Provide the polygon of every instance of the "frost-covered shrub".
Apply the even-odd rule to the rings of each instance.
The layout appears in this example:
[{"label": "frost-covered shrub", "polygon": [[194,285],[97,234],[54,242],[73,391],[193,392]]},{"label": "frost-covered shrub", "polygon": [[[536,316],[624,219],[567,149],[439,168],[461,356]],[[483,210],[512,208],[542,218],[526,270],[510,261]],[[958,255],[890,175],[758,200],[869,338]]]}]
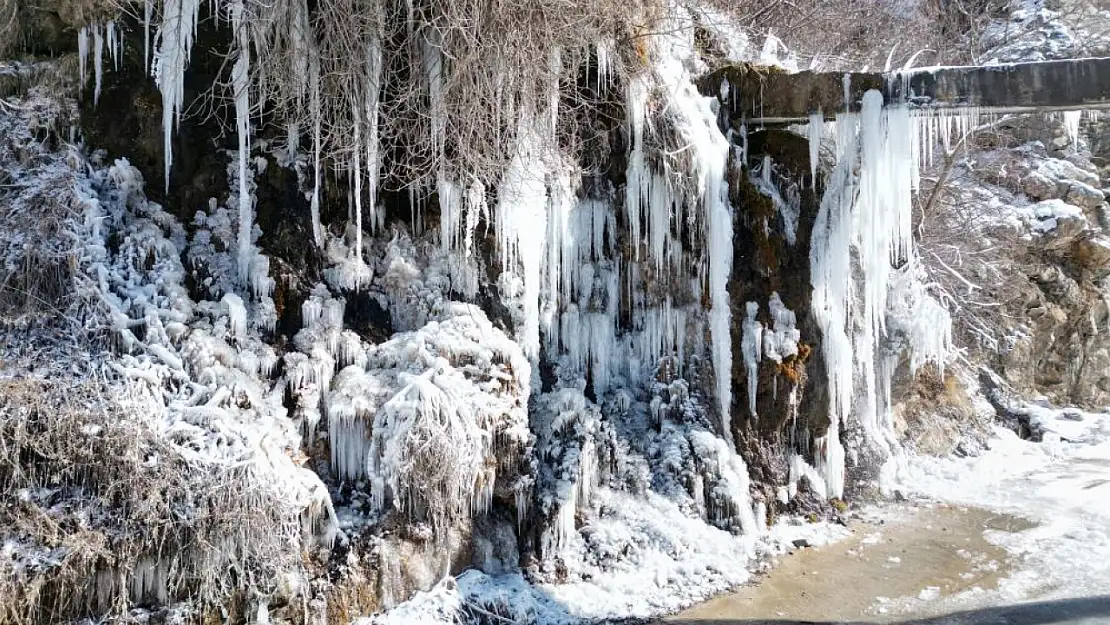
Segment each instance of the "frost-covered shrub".
[{"label": "frost-covered shrub", "polygon": [[474,306],[443,302],[431,322],[416,331],[400,333],[383,344],[366,348],[365,363],[348,367],[337,376],[333,390],[325,399],[333,464],[341,478],[367,479],[375,509],[397,508],[411,520],[424,520],[439,528],[487,510],[497,488],[510,491],[521,488],[519,460],[532,443],[526,420],[531,368],[518,346],[491,325],[483,312]]},{"label": "frost-covered shrub", "polygon": [[42,150],[42,141],[58,142],[60,127],[74,112],[71,108],[48,98],[37,90],[19,105],[23,108],[19,119],[0,114],[0,223],[4,226],[0,232],[0,322],[31,320],[44,312],[78,314],[74,307],[86,303],[74,293],[73,282],[77,268],[75,261],[81,252],[81,239],[74,231],[74,225],[81,222],[82,200],[76,188],[77,179],[71,164],[80,159],[76,153],[67,156]]}]

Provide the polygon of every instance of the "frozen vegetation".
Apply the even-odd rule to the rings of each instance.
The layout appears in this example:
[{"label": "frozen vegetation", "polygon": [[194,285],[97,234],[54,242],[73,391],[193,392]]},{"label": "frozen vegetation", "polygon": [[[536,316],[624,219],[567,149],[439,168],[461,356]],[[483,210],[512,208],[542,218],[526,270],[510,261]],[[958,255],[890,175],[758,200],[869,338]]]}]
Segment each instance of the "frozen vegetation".
[{"label": "frozen vegetation", "polygon": [[[59,61],[47,81],[23,64],[0,65],[19,87],[0,100],[0,526],[0,622],[18,624],[106,619],[137,622],[361,623],[481,622],[560,623],[660,616],[746,582],[775,556],[842,536],[836,512],[854,494],[941,490],[952,465],[918,460],[903,447],[905,399],[892,390],[926,375],[972,387],[978,357],[955,341],[968,331],[997,353],[1037,333],[1026,326],[981,328],[960,306],[986,276],[971,273],[923,234],[922,201],[954,170],[949,187],[976,195],[993,211],[969,226],[985,240],[1007,233],[1028,244],[1109,248],[1097,220],[1104,206],[1098,173],[1032,141],[956,159],[969,136],[1000,123],[975,109],[921,113],[867,91],[862,106],[794,134],[802,163],[748,153],[759,130],[722,114],[722,101],[750,94],[702,95],[696,80],[721,58],[798,69],[798,58],[771,34],[759,51],[725,11],[698,3],[644,2],[625,7],[524,3],[476,30],[477,4],[146,0],[135,14],[79,24],[72,73]],[[151,75],[156,92],[155,161],[106,152],[87,142],[78,108],[95,117],[129,62]],[[199,159],[178,132],[189,124],[190,71],[213,51],[207,36],[230,48],[214,91],[229,139],[219,153],[218,184],[195,206],[191,180],[174,179]],[[1087,435],[1089,423],[1061,433],[1056,413],[1000,395],[1002,386],[983,389],[1006,418],[1050,441]],[[1065,112],[1058,123],[1071,151],[1080,146],[1084,118]]]}]

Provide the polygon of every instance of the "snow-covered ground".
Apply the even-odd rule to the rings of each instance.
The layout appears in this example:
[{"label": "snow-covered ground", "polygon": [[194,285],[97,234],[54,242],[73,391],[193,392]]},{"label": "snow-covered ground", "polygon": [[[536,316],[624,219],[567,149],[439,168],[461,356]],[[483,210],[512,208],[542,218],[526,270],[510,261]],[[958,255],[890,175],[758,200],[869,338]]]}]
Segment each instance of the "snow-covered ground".
[{"label": "snow-covered ground", "polygon": [[[988,605],[1008,605],[1025,601],[1067,599],[1105,594],[1110,585],[1110,414],[1027,405],[1033,429],[1043,431],[1043,442],[1025,441],[1009,430],[999,426],[987,449],[976,457],[913,457],[899,476],[908,492],[950,503],[987,508],[1029,520],[1036,525],[1022,532],[987,532],[986,538],[1010,551],[1016,557],[1013,573],[1001,580],[998,590],[975,590],[945,598],[942,605],[931,605],[929,611],[966,609]],[[901,609],[919,612],[921,599],[902,601]],[[1110,615],[1089,622],[1106,622]]]},{"label": "snow-covered ground", "polygon": [[797,544],[822,545],[849,535],[844,526],[828,523],[810,523],[798,518],[783,519],[760,537],[733,535],[686,516],[668,499],[651,493],[645,500],[606,490],[597,495],[610,515],[582,529],[592,554],[610,554],[601,562],[589,563],[586,552],[575,565],[593,570],[582,575],[583,581],[565,584],[529,584],[521,574],[490,576],[472,568],[384,614],[358,620],[355,625],[404,625],[455,623],[460,616],[478,617],[487,612],[508,618],[506,622],[541,625],[557,625],[613,619],[648,618],[672,613],[750,580],[752,574],[771,565],[773,559],[797,549]]}]

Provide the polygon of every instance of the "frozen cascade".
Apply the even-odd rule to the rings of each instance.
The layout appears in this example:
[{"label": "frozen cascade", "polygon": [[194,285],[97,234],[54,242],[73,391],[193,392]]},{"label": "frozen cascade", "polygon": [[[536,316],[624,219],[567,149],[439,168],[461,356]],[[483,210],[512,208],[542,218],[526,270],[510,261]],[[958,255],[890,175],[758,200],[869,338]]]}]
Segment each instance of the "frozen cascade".
[{"label": "frozen cascade", "polygon": [[[731,451],[736,449],[731,430],[731,374],[732,364],[730,322],[731,314],[727,283],[732,271],[733,246],[732,212],[728,202],[725,178],[729,157],[729,143],[717,127],[716,99],[701,96],[691,82],[682,59],[693,57],[692,42],[678,37],[667,38],[656,71],[660,82],[672,96],[681,137],[690,147],[691,173],[697,184],[693,198],[687,200],[689,204],[700,203],[701,215],[691,219],[692,223],[701,223],[707,239],[710,301],[709,324],[718,407],[722,424],[722,434]],[[654,201],[645,205],[656,216],[670,204],[681,207],[683,198],[679,197],[660,206]],[[633,187],[633,160],[630,160],[629,188]],[[662,254],[664,250],[653,247],[652,254]],[[630,203],[628,209],[634,213],[639,207]],[[641,203],[646,198],[643,188],[639,192]],[[643,148],[634,142],[633,153]],[[650,195],[658,195],[657,183]]]},{"label": "frozen cascade", "polygon": [[857,149],[857,120],[854,114],[839,114],[837,118],[836,165],[826,180],[826,188],[821,200],[812,235],[810,259],[813,290],[812,307],[823,337],[823,354],[828,375],[830,425],[826,436],[818,442],[818,464],[832,493],[842,492],[844,450],[839,439],[840,424],[849,413],[853,392],[852,383],[853,345],[848,333],[849,313],[853,288],[851,253],[854,233],[853,228],[852,203],[855,193],[854,167]]},{"label": "frozen cascade", "polygon": [[[765,154],[762,164],[753,168],[750,177],[752,184],[764,195],[770,198],[782,223],[783,234],[788,245],[792,247],[796,243],[797,230],[801,209],[801,198],[797,183],[789,182],[786,189],[785,199],[774,179],[774,165],[770,156]],[[763,225],[766,229],[769,224]]]},{"label": "frozen cascade", "polygon": [[[904,106],[884,107],[882,94],[874,90],[865,93],[860,113],[837,115],[837,162],[827,181],[814,228],[810,258],[814,311],[824,339],[824,356],[829,377],[831,423],[827,435],[818,440],[818,469],[825,478],[829,496],[841,497],[844,489],[844,449],[838,431],[851,412],[857,389],[852,385],[855,371],[864,383],[857,417],[870,441],[881,450],[891,450],[890,423],[879,397],[889,388],[888,371],[876,354],[881,339],[888,334],[887,321],[896,274],[894,264],[912,263],[911,210],[912,193],[917,184],[916,167],[929,159],[921,154],[938,141],[948,150],[953,144],[952,130],[961,138],[974,126],[978,111],[930,112],[915,120]],[[926,360],[941,361],[947,356],[949,319],[942,308],[921,291],[917,311],[940,337],[930,338],[923,331],[909,332],[911,341],[923,341],[921,346],[910,344]],[[860,307],[854,307],[853,252],[859,261]],[[858,181],[851,170],[859,157]]]},{"label": "frozen cascade", "polygon": [[817,172],[819,161],[820,149],[824,124],[824,116],[820,111],[811,113],[808,126],[809,155],[811,171],[811,187],[817,189]]},{"label": "frozen cascade", "polygon": [[517,151],[504,173],[498,192],[497,233],[504,271],[513,271],[519,266],[523,273],[524,292],[523,296],[524,320],[518,339],[526,356],[534,363],[539,357],[539,305],[544,242],[547,229],[547,188],[545,182],[546,162],[541,158],[542,140],[536,130],[534,119],[526,115],[519,124]]}]

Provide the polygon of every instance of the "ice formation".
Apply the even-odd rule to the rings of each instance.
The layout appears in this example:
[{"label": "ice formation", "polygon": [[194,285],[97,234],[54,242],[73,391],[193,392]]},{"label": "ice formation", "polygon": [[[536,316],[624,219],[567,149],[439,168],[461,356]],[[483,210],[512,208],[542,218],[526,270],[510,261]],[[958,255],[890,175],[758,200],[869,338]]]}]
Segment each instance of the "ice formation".
[{"label": "ice formation", "polygon": [[[903,281],[894,266],[915,264],[911,232],[912,194],[917,184],[917,166],[931,161],[933,144],[938,142],[948,151],[953,145],[953,130],[959,142],[977,122],[978,110],[927,113],[915,118],[905,106],[884,106],[882,93],[874,90],[865,93],[860,113],[837,116],[836,165],[828,175],[811,244],[811,279],[813,283],[813,309],[825,341],[823,351],[829,382],[831,426],[823,440],[817,441],[822,456],[818,463],[831,497],[843,495],[845,450],[838,434],[847,417],[854,414],[873,445],[890,454],[892,436],[887,408],[889,400],[880,403],[892,372],[877,351],[888,333],[887,321],[892,301],[910,297],[913,312],[900,318],[910,325],[907,331],[915,364],[931,361],[942,365],[950,350],[950,319],[946,311],[921,288],[916,276]],[[857,289],[861,293],[858,309],[854,300]],[[853,261],[860,266],[857,284]],[[852,172],[858,158],[859,178]],[[863,381],[863,389],[855,388],[856,381]],[[862,392],[861,401],[856,405],[857,392]]]},{"label": "ice formation", "polygon": [[758,387],[759,363],[762,357],[763,335],[763,324],[756,319],[759,308],[758,303],[749,301],[746,305],[746,315],[742,323],[742,332],[741,347],[744,366],[747,376],[748,410],[751,417],[757,417],[756,406]]},{"label": "ice formation", "polygon": [[196,34],[197,22],[200,0],[162,0],[162,19],[156,34],[157,44],[154,56],[153,72],[162,96],[163,109],[162,113],[165,185],[168,192],[173,152],[172,137],[180,118],[184,104],[184,73],[188,64]]},{"label": "ice formation", "polygon": [[[170,602],[192,592],[198,597],[218,597],[228,569],[251,566],[256,571],[292,570],[300,564],[300,549],[322,544],[329,549],[337,534],[330,496],[317,474],[302,466],[301,440],[282,406],[281,390],[269,379],[278,356],[256,331],[265,309],[257,299],[229,292],[220,297],[194,299],[185,285],[188,236],[175,218],[144,197],[142,175],[123,158],[105,166],[89,162],[73,149],[64,154],[37,154],[39,171],[13,173],[57,194],[67,218],[58,222],[73,249],[71,293],[83,319],[114,340],[111,351],[75,332],[66,363],[57,371],[77,387],[90,378],[111,381],[107,393],[119,392],[119,399],[101,398],[112,410],[109,421],[80,427],[91,449],[124,449],[138,457],[97,460],[140,469],[144,480],[163,480],[167,490],[157,494],[182,514],[164,518],[165,528],[145,527],[143,536],[128,536],[128,512],[100,507],[90,529],[109,522],[127,546],[112,546],[113,559],[97,562],[87,578],[66,589],[74,603],[106,610],[112,602]],[[102,474],[95,480],[133,480],[135,476]],[[52,188],[44,174],[64,176],[64,183]],[[94,507],[108,501],[89,491]],[[83,488],[96,488],[90,472]],[[211,233],[203,229],[193,236],[204,238]],[[235,238],[228,227],[226,242]],[[19,132],[4,135],[16,141]]]},{"label": "ice formation", "polygon": [[[321,397],[317,389],[325,389],[322,402],[327,419],[333,471],[344,481],[368,480],[373,508],[380,513],[395,508],[414,520],[428,521],[438,528],[488,509],[498,475],[494,459],[505,459],[528,448],[526,408],[530,386],[530,367],[519,347],[492,326],[481,310],[470,305],[445,302],[433,309],[426,324],[415,331],[399,333],[383,344],[368,347],[355,335],[341,332],[342,305],[316,297],[307,300],[302,315],[307,326],[296,336],[299,353],[288,355],[286,369],[305,372],[290,376],[291,389],[311,404]],[[336,363],[350,363],[331,380],[330,372]]]},{"label": "ice formation", "polygon": [[250,58],[248,34],[243,14],[244,9],[243,0],[232,0],[230,4],[232,26],[236,33],[238,55],[232,69],[232,83],[238,144],[237,160],[238,164],[238,267],[240,280],[246,284],[250,275],[250,261],[253,255],[252,240],[253,218],[253,196],[250,191],[250,182],[248,178],[248,161],[250,157],[250,99],[249,82]]},{"label": "ice formation", "polygon": [[1066,132],[1070,144],[1073,150],[1078,152],[1080,148],[1079,143],[1079,128],[1082,116],[1082,110],[1075,111],[1066,111],[1062,113]]}]

